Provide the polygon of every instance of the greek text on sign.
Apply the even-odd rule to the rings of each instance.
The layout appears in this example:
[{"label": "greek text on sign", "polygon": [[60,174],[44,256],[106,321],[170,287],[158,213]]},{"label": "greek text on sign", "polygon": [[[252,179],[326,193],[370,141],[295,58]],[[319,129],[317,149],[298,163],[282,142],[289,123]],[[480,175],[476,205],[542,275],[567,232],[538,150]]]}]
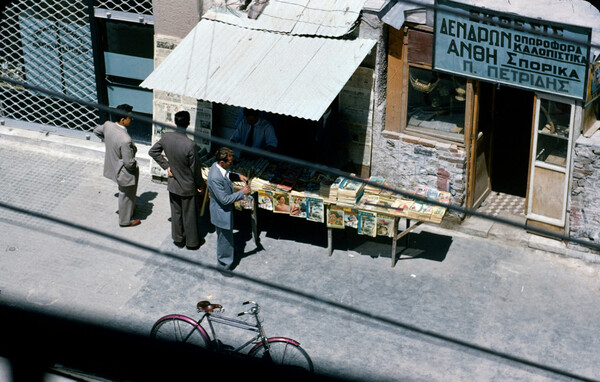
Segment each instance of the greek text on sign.
[{"label": "greek text on sign", "polygon": [[580,99],[584,98],[589,54],[590,28],[560,24],[503,13],[445,0],[436,0],[435,29],[434,69],[498,83]]}]

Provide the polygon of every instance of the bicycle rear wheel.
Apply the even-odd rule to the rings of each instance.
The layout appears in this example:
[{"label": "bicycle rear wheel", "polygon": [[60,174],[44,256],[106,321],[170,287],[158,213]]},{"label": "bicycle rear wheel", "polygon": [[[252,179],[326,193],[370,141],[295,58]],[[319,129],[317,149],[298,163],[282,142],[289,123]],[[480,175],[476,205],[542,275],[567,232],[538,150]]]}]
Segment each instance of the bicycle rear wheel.
[{"label": "bicycle rear wheel", "polygon": [[[278,365],[289,366],[294,368],[294,369],[312,372],[314,371],[312,362],[306,351],[297,344],[287,339],[281,338],[269,338],[267,339],[270,349],[269,354],[272,362]],[[262,359],[267,358],[265,346],[263,344],[259,344],[249,352],[249,356]]]},{"label": "bicycle rear wheel", "polygon": [[194,320],[186,316],[180,315],[171,315],[160,318],[153,326],[151,332],[151,338],[155,338],[166,341],[187,343],[207,349],[210,347],[210,340],[204,328]]}]

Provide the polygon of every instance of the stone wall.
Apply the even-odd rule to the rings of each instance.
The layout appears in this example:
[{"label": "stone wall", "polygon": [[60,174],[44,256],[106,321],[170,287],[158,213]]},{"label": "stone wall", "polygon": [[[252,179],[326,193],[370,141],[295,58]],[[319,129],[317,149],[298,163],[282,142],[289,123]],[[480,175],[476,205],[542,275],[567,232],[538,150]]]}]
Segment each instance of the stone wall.
[{"label": "stone wall", "polygon": [[[466,189],[466,151],[455,144],[442,142],[401,134],[399,140],[386,138],[381,135],[374,141],[378,144],[377,153],[377,159],[373,159],[374,164],[372,172],[376,175],[386,178],[389,184],[395,187],[403,187],[409,190],[413,190],[420,184],[440,190],[450,192],[452,196],[451,203],[460,206],[464,205]],[[463,215],[452,211],[447,211],[446,218],[462,219]]]},{"label": "stone wall", "polygon": [[[579,239],[591,242],[591,243],[600,244],[600,132],[589,138],[581,136],[575,142],[573,166],[570,209],[569,220],[570,236]],[[569,246],[588,252],[592,250],[577,244],[570,243]],[[600,250],[595,252],[600,255]]]}]

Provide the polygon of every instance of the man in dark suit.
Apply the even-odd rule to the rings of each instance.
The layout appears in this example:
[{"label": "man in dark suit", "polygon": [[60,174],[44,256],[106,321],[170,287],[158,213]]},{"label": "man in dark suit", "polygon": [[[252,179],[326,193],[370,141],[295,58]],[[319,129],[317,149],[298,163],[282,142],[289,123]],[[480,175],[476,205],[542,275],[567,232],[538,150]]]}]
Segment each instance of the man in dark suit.
[{"label": "man in dark suit", "polygon": [[247,184],[240,190],[234,193],[234,187],[232,181],[236,181],[241,180],[247,183],[247,178],[243,175],[229,172],[229,169],[233,163],[234,153],[230,148],[222,147],[216,151],[216,161],[211,167],[208,176],[208,188],[210,192],[210,209],[211,223],[215,225],[217,233],[217,266],[222,275],[230,277],[231,265],[234,259],[233,212],[233,203],[252,193],[250,188]]},{"label": "man in dark suit", "polygon": [[[198,217],[195,199],[198,193],[203,192],[204,184],[202,177],[201,168],[195,143],[185,135],[185,131],[190,123],[190,114],[186,111],[180,111],[175,114],[176,131],[165,133],[158,142],[153,145],[149,151],[149,155],[168,173],[168,186],[171,214],[172,237],[175,245],[181,248],[185,245],[189,249],[197,249],[202,244],[198,229]],[[162,155],[163,150],[167,158]]]},{"label": "man in dark suit", "polygon": [[138,219],[133,219],[139,175],[139,169],[135,156],[137,149],[131,138],[127,132],[127,128],[131,123],[133,119],[131,116],[132,106],[125,104],[117,106],[118,113],[114,118],[113,122],[107,121],[102,125],[95,128],[93,132],[105,142],[105,152],[104,171],[103,175],[117,183],[119,191],[118,205],[119,223],[121,227],[127,227],[139,225],[142,222]]}]

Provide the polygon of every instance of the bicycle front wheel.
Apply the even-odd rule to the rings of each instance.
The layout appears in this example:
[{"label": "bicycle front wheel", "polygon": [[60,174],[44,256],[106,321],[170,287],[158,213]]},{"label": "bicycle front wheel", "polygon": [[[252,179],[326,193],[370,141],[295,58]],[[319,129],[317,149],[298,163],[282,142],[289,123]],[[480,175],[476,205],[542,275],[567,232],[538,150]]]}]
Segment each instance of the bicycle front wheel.
[{"label": "bicycle front wheel", "polygon": [[151,338],[154,338],[174,342],[179,342],[191,344],[203,348],[208,349],[210,345],[209,337],[203,327],[194,320],[186,316],[180,315],[171,315],[160,318],[153,326],[151,332]]},{"label": "bicycle front wheel", "polygon": [[260,359],[270,358],[271,361],[278,365],[289,366],[299,370],[305,370],[313,373],[313,365],[311,360],[305,350],[291,340],[283,338],[269,338],[267,339],[269,346],[269,356],[267,356],[265,346],[261,343],[251,350],[248,355],[252,357],[256,357]]}]

